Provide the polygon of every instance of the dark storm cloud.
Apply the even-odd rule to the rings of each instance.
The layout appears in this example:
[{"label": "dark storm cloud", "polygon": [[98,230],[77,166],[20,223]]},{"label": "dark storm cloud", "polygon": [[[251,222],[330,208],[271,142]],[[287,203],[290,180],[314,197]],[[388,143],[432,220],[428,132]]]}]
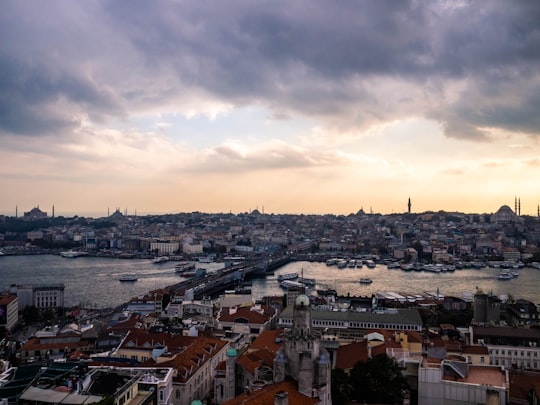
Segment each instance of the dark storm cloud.
[{"label": "dark storm cloud", "polygon": [[[364,1],[323,2],[319,1],[267,2],[239,1],[216,2],[195,1],[163,2],[57,2],[33,3],[29,8],[24,2],[8,1],[1,21],[0,36],[11,39],[9,46],[0,48],[1,66],[0,126],[4,131],[20,133],[73,129],[86,114],[95,122],[150,108],[162,103],[185,102],[193,88],[235,105],[262,105],[272,109],[275,116],[307,115],[321,118],[330,125],[362,126],[411,116],[432,118],[442,123],[450,137],[485,139],[489,135],[483,128],[496,127],[533,134],[538,134],[540,102],[540,3],[495,1],[478,2]],[[417,94],[387,95],[378,83],[400,83],[425,95],[421,100]]]}]

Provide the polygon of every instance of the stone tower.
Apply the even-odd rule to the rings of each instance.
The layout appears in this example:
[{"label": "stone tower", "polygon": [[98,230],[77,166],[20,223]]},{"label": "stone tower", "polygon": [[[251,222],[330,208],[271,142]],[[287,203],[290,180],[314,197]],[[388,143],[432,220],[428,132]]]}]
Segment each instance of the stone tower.
[{"label": "stone tower", "polygon": [[274,378],[276,382],[281,381],[287,376],[294,378],[298,383],[299,392],[310,397],[318,397],[323,405],[331,405],[330,372],[330,364],[328,351],[320,346],[320,340],[312,332],[310,301],[306,295],[299,295],[295,301],[293,309],[293,327],[285,333],[283,346],[278,351],[274,360]]},{"label": "stone tower", "polygon": [[235,371],[237,356],[237,351],[233,348],[229,348],[226,354],[226,377],[224,399],[227,400],[234,398],[236,395],[235,388],[236,384],[235,375]]}]

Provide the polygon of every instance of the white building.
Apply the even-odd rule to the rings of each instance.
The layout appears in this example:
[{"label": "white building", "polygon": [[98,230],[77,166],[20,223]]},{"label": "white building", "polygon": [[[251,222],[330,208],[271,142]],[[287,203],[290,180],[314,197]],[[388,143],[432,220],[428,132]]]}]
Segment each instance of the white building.
[{"label": "white building", "polygon": [[19,285],[10,287],[10,292],[17,295],[18,299],[19,310],[22,310],[28,306],[34,306],[38,309],[56,309],[64,307],[64,291],[65,287],[64,284],[51,284],[47,285]]},{"label": "white building", "polygon": [[490,364],[507,368],[515,367],[523,369],[534,370],[540,370],[540,347],[511,346],[489,345],[487,347],[489,352]]},{"label": "white building", "polygon": [[150,251],[159,253],[157,254],[160,255],[171,255],[179,251],[180,246],[179,242],[171,241],[154,241],[150,243]]},{"label": "white building", "polygon": [[468,364],[465,358],[458,359],[458,356],[452,356],[452,360],[425,359],[420,367],[418,377],[418,405],[424,405],[441,404],[462,405],[477,404],[506,405],[508,394],[507,388],[509,383],[507,374],[502,367],[488,366],[477,366]]},{"label": "white building", "polygon": [[18,300],[17,296],[10,294],[0,295],[0,326],[5,327],[9,332],[14,328],[18,321]]},{"label": "white building", "polygon": [[186,254],[190,255],[203,253],[203,245],[202,243],[188,242],[184,242],[182,246],[182,251]]}]

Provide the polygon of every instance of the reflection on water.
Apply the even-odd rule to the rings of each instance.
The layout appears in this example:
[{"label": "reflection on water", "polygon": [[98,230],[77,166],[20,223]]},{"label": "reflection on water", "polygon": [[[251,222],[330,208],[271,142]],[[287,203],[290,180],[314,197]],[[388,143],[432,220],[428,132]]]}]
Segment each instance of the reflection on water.
[{"label": "reflection on water", "polygon": [[[178,283],[183,280],[174,271],[175,262],[171,261],[160,264],[155,264],[150,260],[140,259],[116,259],[85,257],[69,259],[54,255],[40,255],[38,256],[5,256],[0,258],[0,288],[5,289],[12,284],[40,284],[63,283],[65,287],[65,306],[71,306],[81,303],[95,306],[99,308],[120,305],[135,296],[144,294],[150,291]],[[209,272],[222,267],[221,263],[197,263],[197,267],[207,268]],[[131,283],[124,283],[119,281],[120,276],[126,274],[137,275],[138,281]]]},{"label": "reflection on water", "polygon": [[[182,280],[174,271],[174,261],[161,264],[153,264],[151,260],[94,258],[90,257],[68,259],[53,255],[40,255],[38,256],[8,256],[0,257],[0,288],[6,289],[12,284],[38,284],[65,283],[65,305],[69,306],[81,303],[90,304],[100,308],[119,305],[128,301],[131,297],[143,294],[149,291],[175,284]],[[517,278],[507,281],[500,281],[495,278],[500,270],[490,268],[457,270],[451,273],[405,272],[399,269],[388,269],[383,264],[370,269],[365,266],[360,269],[328,267],[325,263],[305,262],[291,262],[264,279],[254,279],[252,288],[254,299],[260,298],[265,295],[282,295],[284,291],[277,284],[277,275],[294,272],[303,273],[305,277],[317,279],[316,289],[334,288],[339,294],[368,295],[378,291],[389,291],[412,294],[440,291],[441,295],[452,295],[460,297],[466,292],[474,293],[477,287],[485,292],[492,292],[496,295],[508,295],[540,303],[540,271],[529,267],[519,270],[520,274]],[[138,281],[133,283],[123,283],[118,280],[122,274],[132,274],[138,276]],[[222,267],[222,263],[197,263],[197,267],[204,267],[210,272]],[[373,284],[367,285],[359,283],[361,277],[368,277],[373,280]]]},{"label": "reflection on water", "polygon": [[[451,295],[462,298],[464,292],[475,293],[477,288],[486,293],[491,292],[496,295],[510,295],[516,298],[522,298],[540,304],[540,271],[532,268],[526,268],[519,270],[519,276],[511,280],[503,281],[495,279],[501,270],[492,268],[455,270],[454,272],[435,273],[425,272],[406,272],[399,269],[389,269],[384,265],[378,265],[372,269],[365,267],[339,269],[335,266],[328,266],[324,263],[312,262],[292,262],[277,270],[274,275],[262,279],[254,280],[252,290],[255,298],[259,298],[265,295],[281,295],[284,291],[278,286],[277,278],[279,274],[303,272],[304,277],[317,279],[316,289],[332,288],[342,295],[370,296],[373,292],[384,291],[412,294],[420,294],[424,292],[436,292],[438,288],[441,295]],[[373,280],[372,285],[360,284],[359,279],[367,276]]]}]

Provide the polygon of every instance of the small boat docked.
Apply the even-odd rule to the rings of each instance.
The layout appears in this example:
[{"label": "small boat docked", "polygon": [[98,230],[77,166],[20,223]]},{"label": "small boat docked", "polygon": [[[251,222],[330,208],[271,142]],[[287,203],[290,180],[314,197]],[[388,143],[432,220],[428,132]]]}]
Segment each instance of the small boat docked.
[{"label": "small boat docked", "polygon": [[280,282],[287,280],[293,280],[298,278],[300,274],[296,273],[289,273],[287,274],[282,274],[278,275],[277,280]]},{"label": "small boat docked", "polygon": [[158,256],[153,259],[153,263],[156,264],[161,264],[169,261],[170,260],[168,256]]},{"label": "small boat docked", "polygon": [[192,277],[196,275],[196,267],[194,263],[185,261],[184,262],[178,263],[175,266],[175,273],[176,273],[181,277]]},{"label": "small boat docked", "polygon": [[514,278],[514,277],[511,273],[504,271],[501,271],[497,277],[498,280],[510,280]]},{"label": "small boat docked", "polygon": [[337,264],[338,260],[337,258],[331,258],[327,260],[326,261],[326,265],[328,266],[332,266]]},{"label": "small boat docked", "polygon": [[311,278],[298,277],[297,281],[305,285],[312,286],[313,286],[316,284],[316,280]]},{"label": "small boat docked", "polygon": [[373,282],[372,279],[368,278],[361,278],[360,281],[361,284],[371,284]]},{"label": "small boat docked", "polygon": [[306,286],[302,283],[295,281],[289,280],[285,280],[281,282],[280,282],[279,286],[282,288],[286,289],[295,288],[302,288]]}]

